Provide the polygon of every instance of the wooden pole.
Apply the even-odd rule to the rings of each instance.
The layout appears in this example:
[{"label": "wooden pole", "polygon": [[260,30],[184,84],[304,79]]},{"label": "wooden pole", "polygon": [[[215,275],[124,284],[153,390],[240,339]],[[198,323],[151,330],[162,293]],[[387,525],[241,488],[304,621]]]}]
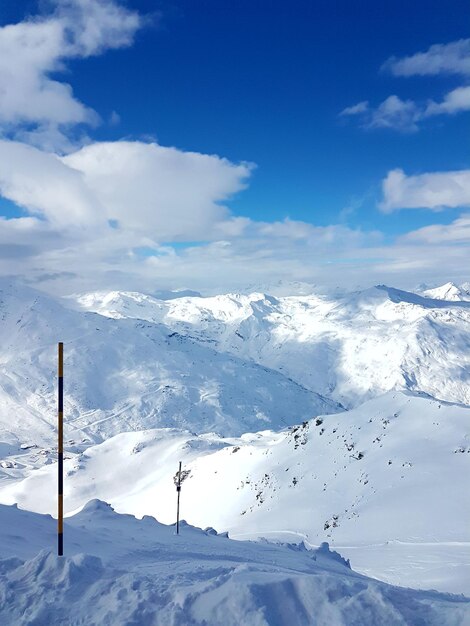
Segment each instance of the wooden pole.
[{"label": "wooden pole", "polygon": [[180,504],[181,482],[181,473],[182,463],[180,460],[179,465],[179,467],[177,483],[177,516],[176,533],[179,534],[179,520]]},{"label": "wooden pole", "polygon": [[58,530],[58,555],[63,557],[63,343],[59,341],[58,346]]}]

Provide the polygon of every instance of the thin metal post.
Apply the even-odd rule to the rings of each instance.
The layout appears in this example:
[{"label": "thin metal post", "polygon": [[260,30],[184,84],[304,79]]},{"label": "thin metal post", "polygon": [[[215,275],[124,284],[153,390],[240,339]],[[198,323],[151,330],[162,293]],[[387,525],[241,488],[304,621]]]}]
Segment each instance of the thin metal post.
[{"label": "thin metal post", "polygon": [[181,473],[182,463],[180,460],[179,465],[179,467],[177,483],[176,490],[177,488],[177,518],[176,529],[176,533],[179,534],[179,520],[180,504],[181,482]]},{"label": "thin metal post", "polygon": [[58,346],[58,529],[58,555],[63,556],[63,343],[59,341]]}]

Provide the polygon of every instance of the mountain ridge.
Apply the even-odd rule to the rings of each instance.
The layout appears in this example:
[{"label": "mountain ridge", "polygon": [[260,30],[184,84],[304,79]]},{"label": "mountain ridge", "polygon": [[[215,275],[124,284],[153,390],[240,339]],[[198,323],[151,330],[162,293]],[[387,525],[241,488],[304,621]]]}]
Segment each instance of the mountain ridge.
[{"label": "mountain ridge", "polygon": [[115,292],[105,295],[94,293],[77,297],[77,305],[110,317],[140,318],[164,324],[202,344],[209,344],[221,352],[230,353],[275,369],[309,389],[332,399],[348,408],[393,389],[423,391],[434,397],[450,402],[470,403],[470,302],[427,298],[422,295],[380,285],[369,289],[335,297],[324,295],[274,297],[263,294],[232,294],[203,298],[182,298],[169,301],[156,301],[136,292]]},{"label": "mountain ridge", "polygon": [[[0,291],[0,308],[2,319],[0,330],[0,400],[4,408],[0,420],[3,433],[21,434],[21,443],[27,443],[36,437],[44,443],[54,438],[55,418],[56,353],[58,340],[64,341],[65,359],[65,413],[77,426],[77,436],[96,442],[119,432],[162,426],[186,427],[200,432],[215,430],[227,435],[258,429],[262,424],[280,428],[318,413],[338,411],[339,404],[305,388],[288,377],[263,365],[245,361],[234,355],[215,352],[210,345],[201,345],[163,325],[135,319],[113,319],[91,312],[81,312],[66,308],[58,301],[31,289],[3,285]],[[12,425],[11,414],[17,418]]]}]

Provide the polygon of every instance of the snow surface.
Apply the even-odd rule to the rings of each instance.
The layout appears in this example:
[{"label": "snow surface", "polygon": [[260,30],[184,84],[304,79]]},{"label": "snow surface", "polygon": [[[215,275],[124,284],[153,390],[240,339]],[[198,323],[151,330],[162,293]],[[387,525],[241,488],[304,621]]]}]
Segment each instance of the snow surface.
[{"label": "snow surface", "polygon": [[262,428],[281,428],[320,413],[338,411],[339,405],[303,387],[279,372],[231,354],[224,354],[207,344],[202,345],[162,325],[131,319],[111,319],[95,314],[70,310],[54,299],[31,289],[2,281],[0,288],[0,439],[18,448],[23,444],[51,445],[55,440],[57,341],[64,340],[65,394],[65,410],[71,430],[69,436],[78,442],[96,442],[120,432],[157,427],[178,427],[203,432],[216,431],[224,435],[237,435]]},{"label": "snow surface", "polygon": [[[0,504],[0,575],[0,624],[20,624],[24,611],[31,625],[68,623],[71,608],[77,624],[241,624],[470,624],[467,600],[389,587],[354,573],[324,551],[320,554],[306,550],[328,541],[362,573],[397,585],[470,593],[470,502],[464,486],[470,460],[470,285],[448,285],[414,294],[383,286],[353,293],[314,294],[300,284],[296,296],[273,296],[262,293],[228,294],[205,298],[190,292],[147,295],[133,292],[96,293],[60,300],[3,279],[0,284],[0,501],[40,513],[56,513],[56,341],[65,341],[65,500],[69,557],[60,561],[41,549],[53,545],[53,519]],[[185,526],[191,545],[155,520],[174,522],[175,496],[173,479],[179,460],[189,474],[182,488],[182,514],[193,526],[213,526],[239,540],[258,539],[258,543],[234,542]],[[147,518],[122,517],[97,502],[78,512],[93,497],[110,502],[118,512]],[[262,539],[305,543],[299,548],[273,546]]]},{"label": "snow surface", "polygon": [[95,500],[64,524],[66,557],[58,558],[53,552],[55,541],[55,523],[51,518],[0,505],[0,614],[2,626],[34,625],[105,626],[174,626],[224,624],[228,626],[243,624],[258,626],[304,626],[311,623],[320,626],[361,626],[368,624],[395,626],[463,626],[470,624],[470,600],[462,596],[416,591],[390,586],[355,573],[338,554],[329,550],[327,544],[314,551],[299,546],[233,541],[210,530],[205,531],[183,524],[177,537],[172,526],[165,526],[148,517],[141,520],[117,514],[105,503]]},{"label": "snow surface", "polygon": [[452,301],[470,301],[470,283],[465,283],[460,286],[458,286],[451,282],[450,282],[436,288],[431,289],[427,289],[422,292],[424,296],[433,299]]},{"label": "snow surface", "polygon": [[[390,392],[350,412],[316,418],[281,432],[265,431],[227,439],[208,434],[199,436],[176,430],[154,430],[121,434],[77,454],[68,448],[65,466],[65,512],[72,515],[91,498],[107,499],[118,512],[153,516],[167,524],[175,520],[173,476],[181,460],[189,475],[182,488],[181,513],[190,523],[203,527],[211,525],[238,538],[273,538],[317,545],[326,540],[359,562],[361,571],[390,583],[470,593],[470,538],[468,530],[470,506],[465,479],[470,469],[470,408],[445,403],[410,393]],[[22,479],[0,481],[0,501],[37,512],[56,514],[55,487],[56,465],[48,465]],[[4,475],[22,477],[16,469],[4,468]],[[21,464],[21,456],[12,456],[9,460]]]}]

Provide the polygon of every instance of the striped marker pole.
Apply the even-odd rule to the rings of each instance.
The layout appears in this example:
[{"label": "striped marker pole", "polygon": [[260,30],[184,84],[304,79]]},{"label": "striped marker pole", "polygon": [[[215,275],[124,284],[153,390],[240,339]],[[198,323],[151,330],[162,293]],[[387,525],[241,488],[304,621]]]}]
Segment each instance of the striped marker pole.
[{"label": "striped marker pole", "polygon": [[58,556],[63,556],[63,343],[59,341],[58,346]]},{"label": "striped marker pole", "polygon": [[180,460],[179,465],[179,467],[177,483],[176,490],[177,488],[177,516],[176,533],[179,534],[179,518],[180,504],[181,482],[181,473],[182,463]]}]

